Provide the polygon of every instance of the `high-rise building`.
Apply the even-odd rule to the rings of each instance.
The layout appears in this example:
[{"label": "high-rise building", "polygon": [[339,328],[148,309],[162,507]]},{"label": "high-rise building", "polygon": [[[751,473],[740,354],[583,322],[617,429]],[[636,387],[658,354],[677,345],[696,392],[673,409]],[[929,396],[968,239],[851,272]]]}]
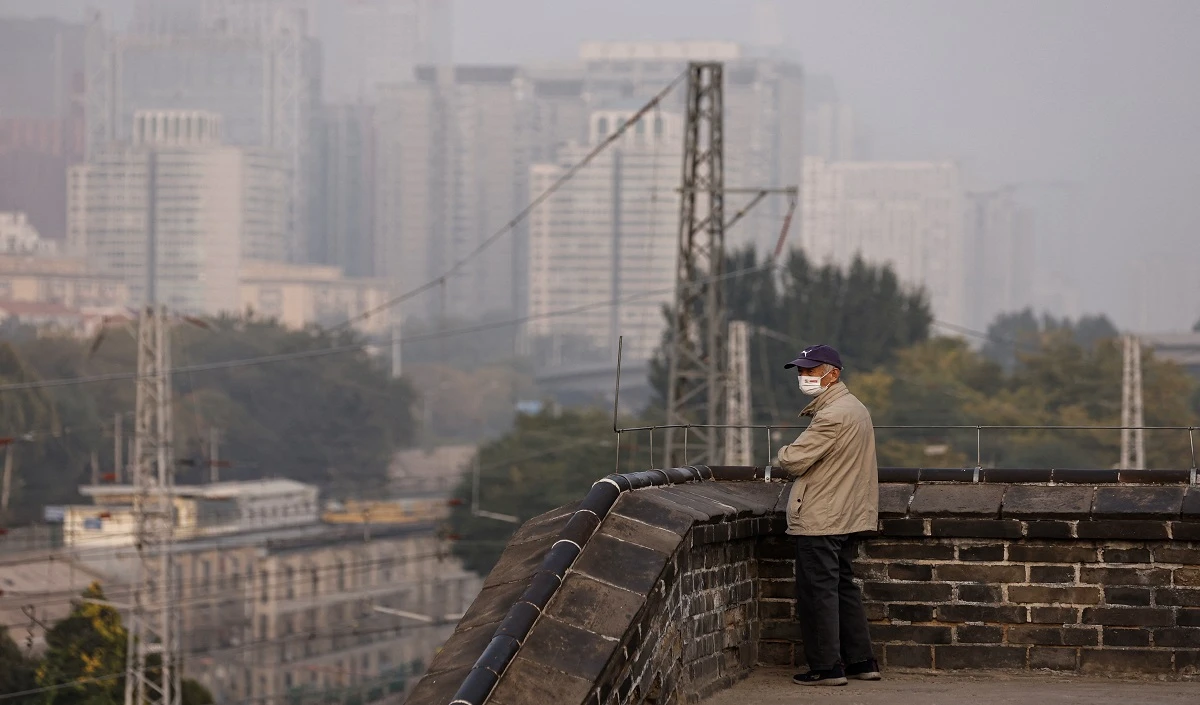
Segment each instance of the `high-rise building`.
[{"label": "high-rise building", "polygon": [[902,283],[925,287],[936,317],[959,325],[965,321],[968,308],[965,292],[967,267],[963,188],[958,166],[952,162],[829,162],[816,156],[805,158],[801,209],[801,242],[806,254],[818,264],[828,262],[845,267],[858,255],[870,263],[890,264]]},{"label": "high-rise building", "polygon": [[230,146],[222,143],[220,117],[199,111],[150,111],[136,113],[130,141],[99,147],[87,163],[71,169],[70,212],[74,251],[85,253],[96,272],[123,276],[135,305],[154,300],[181,311],[201,314],[240,310],[239,275],[242,258],[277,259],[284,247],[288,163],[284,155],[259,148]]},{"label": "high-rise building", "polygon": [[[738,43],[721,41],[594,41],[581,44],[577,62],[530,67],[532,81],[578,79],[588,107],[582,114],[617,101],[647,101],[686,71],[688,61],[720,61],[724,62],[725,150],[725,182],[728,187],[777,187],[799,185],[803,153],[804,75],[801,66],[786,60],[754,56]],[[772,197],[757,207],[727,235],[731,247],[747,243],[769,251],[775,244],[787,205],[784,199]],[[547,151],[546,145],[560,141],[562,132],[544,129],[531,135],[535,150]],[[682,111],[687,92],[681,87],[672,93],[663,104],[665,109]],[[738,208],[744,196],[729,198],[727,207]],[[535,110],[542,110],[547,101],[535,94]]]},{"label": "high-rise building", "polygon": [[329,14],[336,15],[328,25],[331,29],[341,29],[337,33],[320,31],[322,41],[327,47],[328,94],[335,100],[373,99],[379,86],[414,81],[416,67],[424,65],[448,65],[451,61],[453,3],[442,0],[354,0],[336,3],[338,7],[329,9]]},{"label": "high-rise building", "polygon": [[27,20],[0,17],[0,66],[8,68],[0,70],[0,210],[24,212],[43,238],[61,243],[66,238],[66,174],[68,166],[80,162],[84,153],[83,89],[84,83],[84,26],[45,19]]},{"label": "high-rise building", "polygon": [[[682,117],[678,113],[661,111],[648,114],[537,210],[531,218],[529,256],[529,314],[533,317],[526,330],[529,347],[551,365],[567,350],[576,358],[589,350],[600,351],[604,360],[616,354],[618,336],[624,336],[624,355],[635,362],[649,359],[661,340],[663,322],[661,308],[673,297],[679,200],[677,189],[682,147]],[[621,106],[593,112],[588,142],[569,144],[560,150],[559,161],[532,166],[532,189],[540,193],[577,161],[627,121],[640,106]],[[573,311],[569,317],[551,315],[566,308]]]},{"label": "high-rise building", "polygon": [[456,270],[443,286],[409,302],[407,310],[418,316],[448,316],[474,319],[489,313],[511,313],[523,307],[525,246],[524,224],[490,244],[478,254],[488,237],[506,224],[527,201],[529,104],[521,71],[512,66],[419,67],[415,83],[384,86],[377,111],[377,169],[376,246],[386,277],[399,293],[417,287],[470,256],[470,261]]},{"label": "high-rise building", "polygon": [[1036,259],[1033,255],[1033,219],[1031,211],[1018,202],[1011,187],[987,192],[969,193],[966,198],[967,278],[966,291],[970,305],[964,323],[983,331],[998,313],[1018,311],[1033,304],[1033,287]]},{"label": "high-rise building", "polygon": [[350,277],[373,277],[377,270],[374,237],[376,179],[374,110],[365,104],[326,106],[321,110],[314,136],[314,181],[311,201],[313,213],[309,229],[310,240],[309,253],[311,262],[340,267]]},{"label": "high-rise building", "polygon": [[310,133],[320,91],[320,52],[316,41],[307,36],[308,20],[305,2],[286,0],[223,0],[199,3],[173,1],[148,3],[134,25],[142,31],[120,36],[108,35],[98,19],[89,28],[88,87],[88,150],[130,139],[135,113],[147,110],[203,110],[222,116],[225,143],[233,146],[263,148],[286,155],[288,169],[287,236],[282,257],[292,261],[307,260],[308,190],[311,183],[312,151]]}]

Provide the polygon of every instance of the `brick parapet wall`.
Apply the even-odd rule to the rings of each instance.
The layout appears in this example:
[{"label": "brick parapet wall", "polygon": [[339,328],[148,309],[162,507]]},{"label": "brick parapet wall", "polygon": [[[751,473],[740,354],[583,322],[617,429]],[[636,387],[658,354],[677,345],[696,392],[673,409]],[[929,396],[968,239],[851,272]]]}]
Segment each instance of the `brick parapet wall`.
[{"label": "brick parapet wall", "polygon": [[[473,605],[410,697],[409,703],[585,703],[592,705],[692,702],[745,676],[756,663],[801,665],[803,652],[794,618],[794,547],[785,534],[786,483],[708,481],[627,490],[614,499],[561,576],[546,576],[546,567],[590,509],[569,506],[528,522],[513,538]],[[1200,544],[1193,542],[1200,527],[1200,492],[1185,485],[1006,484],[984,481],[882,483],[880,532],[862,544],[858,564],[877,650],[886,668],[954,669],[971,668],[1044,669],[1097,673],[1136,672],[1183,679],[1200,674]],[[455,699],[481,675],[495,681],[480,699]],[[511,626],[521,620],[533,626],[522,631]]]}]

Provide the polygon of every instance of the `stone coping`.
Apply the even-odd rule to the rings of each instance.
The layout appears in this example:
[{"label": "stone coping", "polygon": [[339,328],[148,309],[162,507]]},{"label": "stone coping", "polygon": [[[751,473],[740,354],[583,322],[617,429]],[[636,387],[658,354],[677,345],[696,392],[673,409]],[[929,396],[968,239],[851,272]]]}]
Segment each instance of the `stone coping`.
[{"label": "stone coping", "polygon": [[[786,499],[784,479],[765,482],[766,468],[733,466],[695,466],[610,475],[595,483],[582,502],[531,519],[514,534],[502,558],[484,583],[485,587],[410,698],[413,703],[449,702],[453,705],[483,705],[511,664],[593,535],[616,532],[627,518],[640,523],[626,532],[657,532],[677,542],[699,523],[718,521],[716,525],[697,527],[693,540],[708,543],[730,541],[733,517],[753,518],[752,534],[783,534],[787,526],[779,505]],[[1167,484],[1129,484],[1135,476],[1145,482],[1143,471],[1074,471],[880,469],[880,528],[883,535],[1060,538],[1200,538],[1200,487],[1169,486],[1183,482],[1182,474],[1154,470]],[[657,563],[648,583],[625,588],[637,592],[653,589],[663,567]],[[564,648],[583,648],[582,633],[561,635]],[[624,581],[610,570],[588,570],[617,585]],[[621,509],[602,533],[598,530],[620,499]],[[590,553],[603,561],[604,537]],[[1021,476],[1043,482],[1064,484],[1016,484]],[[689,484],[688,492],[668,489],[677,484]],[[524,671],[537,666],[533,661],[523,660]],[[699,485],[711,481],[722,482],[722,487]],[[633,491],[657,488],[650,496]],[[1093,484],[1082,484],[1085,472]]]}]

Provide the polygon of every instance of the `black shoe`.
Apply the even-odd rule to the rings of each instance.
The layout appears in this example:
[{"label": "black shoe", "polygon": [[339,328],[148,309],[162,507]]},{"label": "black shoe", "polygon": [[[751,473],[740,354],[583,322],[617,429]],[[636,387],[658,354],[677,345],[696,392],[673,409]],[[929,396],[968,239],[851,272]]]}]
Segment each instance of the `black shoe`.
[{"label": "black shoe", "polygon": [[828,670],[811,670],[806,673],[798,674],[793,677],[793,682],[800,685],[811,686],[842,686],[847,685],[848,681],[844,669],[840,666],[836,666]]},{"label": "black shoe", "polygon": [[858,680],[873,681],[877,681],[882,679],[878,664],[874,658],[845,666],[845,675]]}]

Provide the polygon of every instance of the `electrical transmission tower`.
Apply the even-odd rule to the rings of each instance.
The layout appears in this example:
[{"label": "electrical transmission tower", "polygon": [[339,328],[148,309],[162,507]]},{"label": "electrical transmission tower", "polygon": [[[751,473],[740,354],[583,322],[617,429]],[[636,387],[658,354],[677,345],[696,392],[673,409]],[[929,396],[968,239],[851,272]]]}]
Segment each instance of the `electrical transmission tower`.
[{"label": "electrical transmission tower", "polygon": [[[169,325],[165,308],[150,304],[141,311],[136,334],[138,346],[135,415],[133,498],[135,544],[138,564],[129,619],[125,705],[181,705],[181,663],[179,657],[178,577],[174,565],[174,468],[172,446]],[[154,301],[153,283],[149,300]]]},{"label": "electrical transmission tower", "polygon": [[1134,336],[1128,335],[1123,337],[1123,361],[1121,435],[1121,446],[1120,469],[1145,469],[1143,396],[1141,350],[1140,341]]},{"label": "electrical transmission tower", "polygon": [[751,422],[750,378],[749,363],[749,324],[744,321],[730,321],[729,326],[729,346],[727,402],[728,413],[725,446],[725,464],[743,466],[752,465],[751,430],[748,426]]},{"label": "electrical transmission tower", "polygon": [[726,388],[725,315],[721,280],[724,264],[725,219],[724,210],[723,68],[721,63],[697,62],[689,66],[676,280],[675,315],[671,334],[667,410],[667,425],[701,424],[708,428],[666,429],[665,468],[685,464],[718,464],[721,459],[719,429],[713,427],[722,424]]}]

